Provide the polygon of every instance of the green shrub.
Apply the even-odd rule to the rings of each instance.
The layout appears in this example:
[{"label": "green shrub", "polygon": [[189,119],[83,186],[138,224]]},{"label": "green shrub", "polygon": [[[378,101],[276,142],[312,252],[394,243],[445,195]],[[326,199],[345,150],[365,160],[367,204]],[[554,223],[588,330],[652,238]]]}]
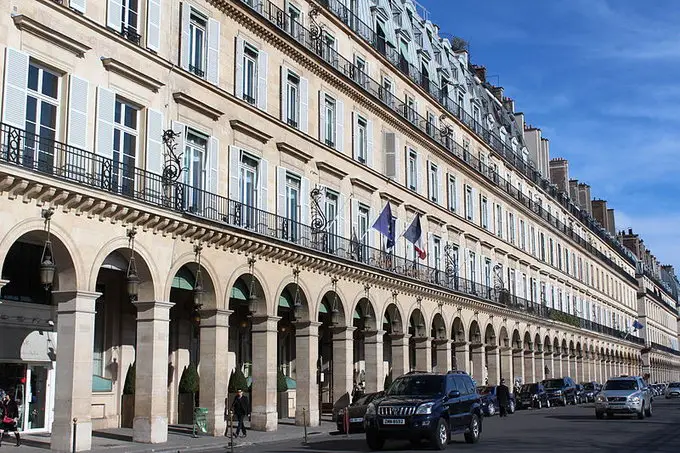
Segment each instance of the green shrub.
[{"label": "green shrub", "polygon": [[384,390],[387,391],[391,385],[392,383],[392,373],[390,372],[385,376],[384,383]]},{"label": "green shrub", "polygon": [[248,385],[247,380],[245,376],[238,366],[231,374],[228,386],[228,393],[236,393],[238,389],[240,389],[247,393],[248,389]]},{"label": "green shrub", "polygon": [[283,372],[281,368],[279,368],[277,374],[277,392],[284,392],[288,390],[288,386],[286,377]]},{"label": "green shrub", "polygon": [[199,377],[195,363],[190,363],[183,371],[180,381],[179,386],[179,393],[197,393],[199,390]]},{"label": "green shrub", "polygon": [[136,366],[136,362],[129,366],[127,371],[123,389],[123,394],[130,395],[135,395]]}]

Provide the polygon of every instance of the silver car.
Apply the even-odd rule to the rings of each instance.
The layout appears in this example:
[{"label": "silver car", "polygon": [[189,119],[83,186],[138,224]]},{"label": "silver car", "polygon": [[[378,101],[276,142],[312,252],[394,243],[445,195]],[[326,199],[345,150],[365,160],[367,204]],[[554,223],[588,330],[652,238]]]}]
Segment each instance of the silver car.
[{"label": "silver car", "polygon": [[616,414],[627,415],[637,415],[637,419],[642,419],[646,416],[652,416],[652,394],[649,388],[643,379],[638,376],[621,376],[623,377],[612,378],[608,380],[602,390],[595,398],[595,408],[596,418],[603,419],[605,414],[610,417]]},{"label": "silver car", "polygon": [[680,382],[672,382],[670,383],[669,383],[665,391],[665,398],[669,399],[670,398],[676,398],[680,397]]}]

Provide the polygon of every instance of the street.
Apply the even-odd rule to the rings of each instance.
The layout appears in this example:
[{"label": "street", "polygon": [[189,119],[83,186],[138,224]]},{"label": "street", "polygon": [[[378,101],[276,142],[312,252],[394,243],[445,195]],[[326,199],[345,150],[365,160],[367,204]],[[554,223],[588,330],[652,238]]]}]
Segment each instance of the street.
[{"label": "street", "polygon": [[[679,447],[680,429],[680,401],[656,398],[654,402],[654,417],[642,419],[626,418],[596,420],[592,403],[579,406],[555,407],[548,409],[518,411],[504,420],[496,416],[484,419],[483,433],[480,442],[475,445],[466,444],[462,436],[456,436],[448,449],[481,452],[545,452],[549,451],[564,452],[612,452],[642,450],[646,452],[677,452]],[[249,452],[276,453],[301,452],[369,452],[362,433],[349,436],[331,435],[309,436],[308,445],[303,446],[299,440],[256,445],[239,442],[235,451],[243,449]],[[414,451],[408,442],[388,442],[385,446],[385,451],[397,452]],[[426,450],[430,447],[424,442],[418,450]],[[215,449],[211,453],[230,451],[223,449]]]}]

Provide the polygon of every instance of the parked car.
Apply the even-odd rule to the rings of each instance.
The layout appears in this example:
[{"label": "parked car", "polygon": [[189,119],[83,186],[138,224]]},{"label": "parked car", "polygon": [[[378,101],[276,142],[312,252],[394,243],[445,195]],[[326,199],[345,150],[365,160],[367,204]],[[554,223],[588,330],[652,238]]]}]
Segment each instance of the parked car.
[{"label": "parked car", "polygon": [[665,398],[669,399],[672,398],[676,398],[680,397],[680,382],[672,382],[670,383],[669,383],[665,391]]},{"label": "parked car", "polygon": [[517,396],[517,408],[521,409],[534,408],[540,409],[543,407],[550,407],[550,401],[542,383],[523,384]]},{"label": "parked car", "polygon": [[603,419],[605,414],[609,417],[619,414],[630,415],[637,415],[637,419],[642,419],[646,416],[652,416],[652,391],[640,376],[623,376],[622,377],[612,378],[607,381],[602,390],[597,396],[595,402],[595,412],[596,418]]},{"label": "parked car", "polygon": [[347,407],[338,409],[335,418],[338,430],[341,433],[346,433],[346,427],[349,427],[348,432],[350,433],[363,432],[363,426],[364,416],[368,405],[374,398],[384,396],[384,392],[377,392],[373,393],[369,393],[364,395]]},{"label": "parked car", "polygon": [[[500,405],[499,405],[496,392],[498,386],[478,386],[477,391],[481,398],[483,411],[485,416],[492,416],[500,412]],[[508,405],[507,409],[509,414],[514,413],[517,405],[514,393],[510,393]]]},{"label": "parked car", "polygon": [[602,387],[599,383],[593,381],[587,382],[582,383],[584,389],[584,393],[586,398],[586,402],[594,402],[596,395],[598,394]]},{"label": "parked car", "polygon": [[542,382],[548,395],[551,404],[560,404],[564,406],[570,403],[575,404],[577,399],[576,390],[576,386],[571,377],[564,377],[562,378],[547,379]]},{"label": "parked car", "polygon": [[579,384],[575,384],[576,390],[576,404],[582,404],[586,402],[587,402],[587,398],[585,389],[583,385]]},{"label": "parked car", "polygon": [[368,406],[364,418],[364,426],[367,445],[372,450],[381,450],[387,439],[398,439],[409,440],[415,447],[423,440],[429,440],[438,451],[446,448],[453,434],[463,434],[467,443],[476,443],[481,438],[483,415],[480,397],[477,393],[474,382],[468,374],[462,371],[451,371],[446,374],[424,373],[412,373],[396,378],[384,396],[375,398]]}]

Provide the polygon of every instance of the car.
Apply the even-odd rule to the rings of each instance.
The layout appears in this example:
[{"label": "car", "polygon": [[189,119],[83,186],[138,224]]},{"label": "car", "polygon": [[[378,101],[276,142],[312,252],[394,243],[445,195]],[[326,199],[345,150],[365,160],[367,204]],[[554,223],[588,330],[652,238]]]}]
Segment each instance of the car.
[{"label": "car", "polygon": [[547,393],[551,404],[559,404],[565,406],[570,403],[575,404],[577,403],[576,385],[572,378],[568,377],[562,377],[564,378],[545,379],[542,383]]},{"label": "car", "polygon": [[549,408],[551,404],[547,393],[542,383],[530,383],[522,385],[522,386],[517,397],[517,407],[520,409],[535,408],[540,409],[543,407]]},{"label": "car", "polygon": [[680,382],[672,382],[670,383],[669,383],[665,391],[665,398],[669,399],[672,398],[676,398],[680,397]]},{"label": "car", "polygon": [[338,430],[341,434],[363,432],[363,425],[364,417],[368,404],[377,397],[383,396],[384,392],[373,392],[364,395],[347,407],[338,409],[335,418]]},{"label": "car", "polygon": [[584,386],[580,384],[575,384],[576,388],[576,403],[579,404],[583,404],[583,403],[587,402],[586,392]]},{"label": "car", "polygon": [[651,390],[640,376],[623,376],[609,379],[605,384],[601,392],[596,396],[595,403],[595,414],[597,419],[603,419],[605,414],[609,417],[616,415],[637,415],[637,419],[643,419],[647,416],[652,416],[652,402],[653,398]]},{"label": "car", "polygon": [[586,382],[582,383],[584,390],[584,394],[586,398],[586,402],[594,402],[595,397],[600,390],[602,386],[598,383],[594,381]]},{"label": "car", "polygon": [[438,451],[447,447],[452,435],[463,434],[466,442],[475,443],[479,441],[482,432],[483,414],[480,397],[477,393],[473,379],[465,371],[450,371],[446,374],[430,373],[412,373],[396,378],[382,397],[375,398],[368,406],[364,418],[364,426],[366,442],[371,450],[381,450],[388,439],[409,440],[415,447],[423,440],[430,441]]},{"label": "car", "polygon": [[[477,391],[481,398],[483,411],[485,416],[492,416],[500,412],[500,405],[499,405],[496,392],[498,386],[478,386]],[[509,400],[507,410],[509,414],[515,413],[516,401],[514,393],[509,393]]]}]

